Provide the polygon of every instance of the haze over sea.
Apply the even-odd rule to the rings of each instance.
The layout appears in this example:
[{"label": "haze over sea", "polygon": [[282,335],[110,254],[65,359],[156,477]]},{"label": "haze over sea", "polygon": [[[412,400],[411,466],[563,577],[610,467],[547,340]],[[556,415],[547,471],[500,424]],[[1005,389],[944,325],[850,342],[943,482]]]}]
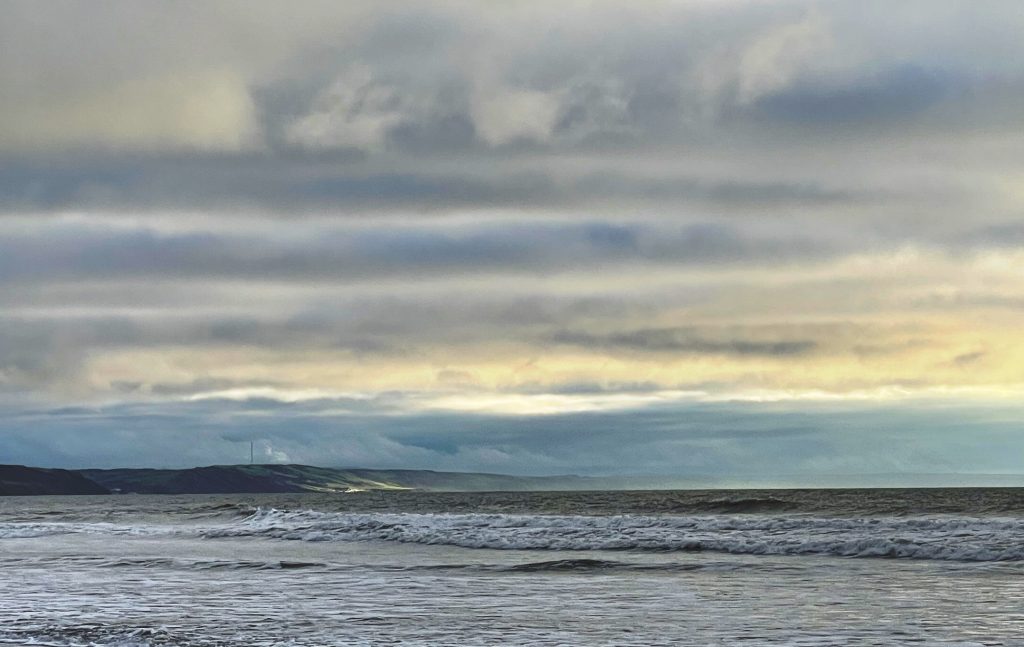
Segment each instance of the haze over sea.
[{"label": "haze over sea", "polygon": [[1024,491],[1016,489],[920,489],[912,490],[798,490],[494,493],[369,492],[344,494],[51,497],[0,498],[0,591],[13,592],[0,597],[0,643],[20,645],[173,646],[330,645],[1024,645],[1024,615],[1018,603],[1024,593]]}]

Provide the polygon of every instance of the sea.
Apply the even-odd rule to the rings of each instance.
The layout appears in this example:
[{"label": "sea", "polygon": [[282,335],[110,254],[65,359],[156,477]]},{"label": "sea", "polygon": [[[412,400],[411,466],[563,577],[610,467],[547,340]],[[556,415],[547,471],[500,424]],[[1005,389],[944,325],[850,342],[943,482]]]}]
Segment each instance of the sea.
[{"label": "sea", "polygon": [[264,646],[721,645],[725,646],[1024,645],[1024,489],[983,489],[663,491],[444,493],[397,491],[284,495],[130,495],[0,498],[0,644],[69,646]]}]

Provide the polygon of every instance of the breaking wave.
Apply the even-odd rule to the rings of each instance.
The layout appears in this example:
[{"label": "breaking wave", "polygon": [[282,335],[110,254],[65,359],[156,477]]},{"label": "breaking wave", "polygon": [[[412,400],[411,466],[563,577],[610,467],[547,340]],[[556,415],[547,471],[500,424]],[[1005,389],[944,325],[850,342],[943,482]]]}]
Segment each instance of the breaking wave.
[{"label": "breaking wave", "polygon": [[176,635],[163,628],[146,627],[134,628],[126,628],[99,625],[63,626],[56,625],[33,627],[29,629],[15,630],[0,628],[0,644],[7,644],[44,647],[174,647],[197,644],[206,644],[205,641],[195,641],[186,636]]},{"label": "breaking wave", "polygon": [[[890,558],[976,562],[1024,561],[1024,518],[935,515],[905,516],[824,517],[793,514],[714,513],[690,515],[556,515],[477,513],[455,514],[331,512],[258,508],[245,518],[198,521],[182,524],[50,522],[0,523],[0,539],[23,539],[72,534],[119,536],[188,536],[210,539],[243,537],[314,542],[380,541],[496,550],[709,552],[757,555],[807,555]],[[273,564],[235,564],[236,568],[300,568],[289,563]],[[584,568],[584,561],[554,562],[552,568]],[[218,569],[224,565],[210,563],[201,566]]]},{"label": "breaking wave", "polygon": [[139,536],[176,534],[173,529],[167,527],[143,525],[119,524],[100,522],[89,523],[83,522],[9,522],[0,524],[0,539],[22,539],[74,534],[85,534]]},{"label": "breaking wave", "polygon": [[504,550],[539,550],[696,551],[764,555],[810,555],[972,561],[1024,561],[1024,545],[1018,540],[1024,531],[1024,519],[949,517],[902,517],[830,518],[800,516],[724,515],[674,516],[571,516],[476,514],[342,513],[261,509],[239,523],[205,530],[203,537],[254,537],[306,541],[387,541]]}]

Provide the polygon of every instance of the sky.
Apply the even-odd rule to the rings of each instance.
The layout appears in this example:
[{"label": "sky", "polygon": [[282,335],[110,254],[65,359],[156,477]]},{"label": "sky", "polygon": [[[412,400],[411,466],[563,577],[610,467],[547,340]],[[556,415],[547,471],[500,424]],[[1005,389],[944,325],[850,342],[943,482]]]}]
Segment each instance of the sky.
[{"label": "sky", "polygon": [[761,480],[905,474],[1024,474],[1024,5],[1013,0],[558,2],[108,1],[6,1],[0,12],[0,462],[62,467],[183,466],[248,461],[251,440],[261,462],[539,474],[632,474]]}]

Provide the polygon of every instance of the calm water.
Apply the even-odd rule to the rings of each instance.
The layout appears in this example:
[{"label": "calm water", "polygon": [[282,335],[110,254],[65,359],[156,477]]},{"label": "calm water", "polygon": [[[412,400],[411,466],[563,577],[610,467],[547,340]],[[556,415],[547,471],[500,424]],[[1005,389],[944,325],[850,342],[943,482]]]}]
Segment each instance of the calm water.
[{"label": "calm water", "polygon": [[49,497],[0,499],[0,643],[69,645],[1024,645],[1024,490],[975,490],[644,492],[443,494],[390,492],[327,495]]}]

